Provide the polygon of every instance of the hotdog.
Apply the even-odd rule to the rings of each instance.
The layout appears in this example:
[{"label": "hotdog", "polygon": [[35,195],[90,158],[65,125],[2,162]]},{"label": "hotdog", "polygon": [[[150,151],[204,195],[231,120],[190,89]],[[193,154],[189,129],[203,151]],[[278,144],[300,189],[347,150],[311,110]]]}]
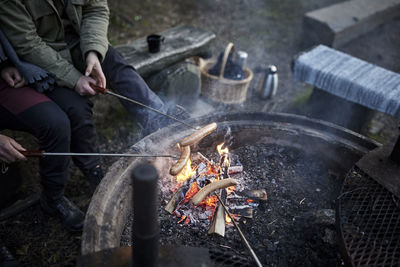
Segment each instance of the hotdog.
[{"label": "hotdog", "polygon": [[198,192],[196,194],[192,199],[192,203],[195,205],[199,205],[204,199],[208,194],[218,189],[225,188],[230,186],[237,185],[238,183],[235,179],[229,178],[225,179],[224,179],[213,182],[205,186]]},{"label": "hotdog", "polygon": [[198,130],[189,136],[183,139],[179,144],[183,147],[192,145],[197,142],[204,138],[204,137],[208,135],[212,132],[217,128],[217,124],[215,122],[210,124],[209,124]]},{"label": "hotdog", "polygon": [[175,176],[176,175],[185,167],[187,163],[191,153],[190,146],[185,146],[181,148],[181,154],[179,159],[170,169],[170,174]]}]

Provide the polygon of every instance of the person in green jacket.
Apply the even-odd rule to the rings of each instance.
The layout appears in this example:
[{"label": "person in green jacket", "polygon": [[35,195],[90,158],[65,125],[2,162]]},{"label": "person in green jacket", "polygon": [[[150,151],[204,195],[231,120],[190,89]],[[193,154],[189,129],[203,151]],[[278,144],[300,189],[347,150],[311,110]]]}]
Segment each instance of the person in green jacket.
[{"label": "person in green jacket", "polygon": [[[103,87],[109,87],[123,95],[166,113],[174,114],[174,110],[168,108],[155,93],[151,91],[135,69],[125,61],[119,53],[108,43],[107,34],[109,19],[109,10],[106,0],[0,0],[0,28],[5,34],[21,60],[37,65],[55,77],[56,85],[52,92],[45,92],[46,95],[58,91],[69,90],[79,95],[84,96],[97,95],[91,87],[90,82]],[[122,101],[123,106],[137,119],[145,135],[172,122],[156,113],[147,110],[139,106]],[[96,148],[91,138],[83,134],[78,137],[80,145],[75,146],[75,152],[88,152]],[[100,161],[98,157],[75,157],[73,161],[79,163],[81,168],[90,170],[89,165],[93,166]],[[65,94],[65,97],[57,98],[57,104],[64,107],[75,100],[71,94]],[[81,111],[83,122],[91,108],[77,108],[71,117],[77,117]],[[49,200],[45,204],[46,208],[52,209],[57,201]],[[92,174],[101,178],[98,172],[95,170],[85,176]],[[63,187],[56,189],[62,195]],[[85,148],[85,151],[78,151],[80,146]],[[60,184],[65,185],[64,179]],[[69,115],[69,108],[65,111]],[[90,120],[85,124],[91,124]]]}]

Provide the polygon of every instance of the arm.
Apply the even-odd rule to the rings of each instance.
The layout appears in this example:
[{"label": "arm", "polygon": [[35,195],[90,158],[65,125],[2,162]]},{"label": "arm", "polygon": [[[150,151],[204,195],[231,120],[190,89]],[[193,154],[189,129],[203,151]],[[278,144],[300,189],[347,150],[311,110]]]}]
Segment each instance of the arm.
[{"label": "arm", "polygon": [[107,1],[103,0],[96,1],[90,0],[83,8],[82,15],[81,34],[80,32],[81,43],[81,50],[86,59],[86,66],[85,76],[91,76],[96,80],[98,85],[102,87],[106,87],[106,79],[101,67],[101,63],[104,59],[108,49],[108,45],[107,32],[109,20],[109,10],[107,5]]},{"label": "arm", "polygon": [[80,37],[80,43],[82,54],[86,57],[90,51],[98,52],[100,63],[104,60],[106,53],[108,49],[108,42],[107,35],[109,20],[109,11],[108,6],[106,0],[89,0],[88,3],[83,6],[82,13],[82,19]]},{"label": "arm", "polygon": [[25,160],[26,158],[19,152],[21,151],[25,151],[25,149],[18,143],[13,139],[9,137],[0,134],[0,160],[4,161],[8,163],[14,162],[20,160]]},{"label": "arm", "polygon": [[69,88],[73,88],[82,75],[73,65],[63,58],[61,56],[58,52],[46,44],[37,33],[33,19],[25,7],[21,0],[0,0],[0,24],[1,28],[8,38],[10,42],[21,59],[36,65],[51,73],[55,74],[57,83],[60,86],[64,86]]}]

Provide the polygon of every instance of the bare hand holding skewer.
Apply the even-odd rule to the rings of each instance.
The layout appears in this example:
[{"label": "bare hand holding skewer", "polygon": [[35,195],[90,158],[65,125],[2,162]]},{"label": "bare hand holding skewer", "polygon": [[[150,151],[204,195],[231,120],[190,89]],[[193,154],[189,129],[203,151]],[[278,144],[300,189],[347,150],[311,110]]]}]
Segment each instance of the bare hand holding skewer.
[{"label": "bare hand holding skewer", "polygon": [[0,135],[0,160],[5,162],[10,163],[21,160],[26,160],[25,155],[24,157],[23,153],[25,150],[20,144],[13,139],[9,137],[4,135]]}]

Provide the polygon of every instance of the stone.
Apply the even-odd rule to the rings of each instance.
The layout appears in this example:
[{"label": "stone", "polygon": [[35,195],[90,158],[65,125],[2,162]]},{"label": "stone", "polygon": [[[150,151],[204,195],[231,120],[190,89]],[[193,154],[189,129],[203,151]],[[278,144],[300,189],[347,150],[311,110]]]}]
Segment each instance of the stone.
[{"label": "stone", "polygon": [[335,220],[336,222],[335,215],[335,211],[332,209],[319,209],[321,210],[317,210],[313,215],[315,216],[315,220],[317,224],[330,225],[335,225]]},{"label": "stone", "polygon": [[330,6],[306,13],[304,17],[304,41],[306,45],[311,46],[317,44],[323,44],[335,47],[339,47],[353,39],[372,30],[382,24],[394,18],[400,14],[400,0],[353,0],[335,4]]}]

